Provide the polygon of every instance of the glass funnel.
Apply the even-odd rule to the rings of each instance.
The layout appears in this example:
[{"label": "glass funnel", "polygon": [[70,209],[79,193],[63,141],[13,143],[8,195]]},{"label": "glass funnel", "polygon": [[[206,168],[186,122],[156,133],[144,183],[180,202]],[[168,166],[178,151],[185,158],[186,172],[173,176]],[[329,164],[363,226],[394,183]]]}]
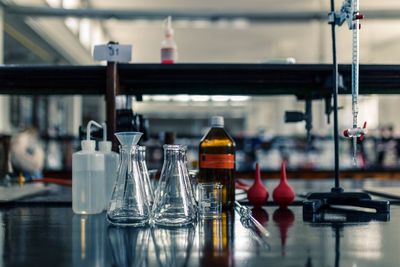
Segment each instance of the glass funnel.
[{"label": "glass funnel", "polygon": [[121,145],[120,148],[120,161],[118,169],[118,176],[115,185],[110,203],[107,212],[107,218],[109,222],[116,225],[133,226],[143,226],[149,222],[149,208],[146,196],[144,192],[143,180],[138,163],[138,153],[137,144],[142,134],[139,132],[120,132],[115,134]]},{"label": "glass funnel", "polygon": [[164,162],[160,178],[159,184],[156,191],[155,198],[152,210],[152,217],[156,225],[165,226],[181,226],[193,223],[196,217],[196,212],[194,207],[192,191],[188,174],[184,160],[185,158],[185,151],[184,146],[178,145],[164,145]]},{"label": "glass funnel", "polygon": [[144,190],[149,204],[149,207],[152,207],[154,200],[154,193],[149,174],[147,167],[146,160],[146,147],[144,146],[138,146],[138,162],[140,171],[142,175],[143,179]]}]

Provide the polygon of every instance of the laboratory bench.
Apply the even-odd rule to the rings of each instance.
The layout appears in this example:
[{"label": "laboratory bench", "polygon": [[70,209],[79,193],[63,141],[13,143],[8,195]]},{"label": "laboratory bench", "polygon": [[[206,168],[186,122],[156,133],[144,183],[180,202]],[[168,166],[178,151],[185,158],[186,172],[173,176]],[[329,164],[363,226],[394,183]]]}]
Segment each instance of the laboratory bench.
[{"label": "laboratory bench", "polygon": [[[116,227],[107,223],[105,213],[94,215],[75,215],[71,208],[71,188],[55,185],[48,185],[50,189],[46,193],[13,201],[0,203],[0,266],[192,266],[353,266],[399,266],[400,258],[399,248],[400,238],[398,231],[400,223],[400,208],[398,200],[392,199],[391,214],[376,214],[359,211],[350,212],[345,210],[333,209],[314,217],[303,216],[301,202],[304,195],[308,192],[329,190],[333,182],[326,180],[289,180],[297,194],[296,202],[287,209],[280,209],[271,202],[261,208],[253,209],[254,216],[269,232],[269,238],[263,237],[259,232],[251,230],[237,212],[224,212],[220,220],[198,220],[194,226],[173,229],[163,228],[142,228]],[[362,179],[364,180],[343,180],[342,185],[347,191],[351,190],[359,191],[364,189],[395,188],[400,186],[400,181],[390,180]],[[278,180],[264,181],[271,193]],[[245,193],[237,191],[237,199],[247,205]]]}]

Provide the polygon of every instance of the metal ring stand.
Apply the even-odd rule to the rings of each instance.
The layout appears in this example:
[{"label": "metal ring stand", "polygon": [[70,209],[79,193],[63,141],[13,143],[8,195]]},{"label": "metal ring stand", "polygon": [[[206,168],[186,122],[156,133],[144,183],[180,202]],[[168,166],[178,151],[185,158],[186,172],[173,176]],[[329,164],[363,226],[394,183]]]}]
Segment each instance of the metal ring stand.
[{"label": "metal ring stand", "polygon": [[359,192],[346,192],[340,187],[339,172],[339,150],[338,115],[338,65],[336,55],[336,40],[335,27],[339,24],[335,13],[334,0],[330,0],[331,7],[331,11],[329,15],[329,24],[331,24],[332,40],[333,70],[332,89],[333,87],[333,100],[334,104],[333,108],[334,116],[334,147],[335,169],[335,185],[331,190],[331,192],[317,193],[310,193],[307,198],[303,203],[303,217],[311,219],[313,222],[314,214],[321,212],[333,205],[349,206],[373,209],[378,213],[390,213],[390,205],[389,201],[384,201],[372,200],[370,194]]}]

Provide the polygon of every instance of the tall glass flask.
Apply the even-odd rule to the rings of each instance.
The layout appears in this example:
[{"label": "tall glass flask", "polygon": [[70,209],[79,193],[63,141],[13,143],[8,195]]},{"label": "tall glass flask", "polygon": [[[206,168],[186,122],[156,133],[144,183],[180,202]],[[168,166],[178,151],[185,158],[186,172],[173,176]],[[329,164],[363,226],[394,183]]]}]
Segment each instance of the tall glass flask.
[{"label": "tall glass flask", "polygon": [[184,160],[186,151],[182,145],[164,145],[164,162],[159,183],[156,192],[152,212],[152,217],[156,225],[167,226],[181,226],[193,223],[196,217],[195,204],[193,201],[193,196],[187,169]]},{"label": "tall glass flask", "polygon": [[120,132],[115,134],[121,145],[120,148],[120,163],[118,169],[118,175],[108,209],[107,214],[107,218],[110,223],[118,225],[133,226],[143,226],[148,223],[150,213],[147,199],[144,191],[143,180],[138,163],[138,153],[137,144],[142,134],[139,132]]},{"label": "tall glass flask", "polygon": [[140,171],[143,177],[144,190],[150,207],[152,207],[154,200],[154,193],[149,174],[147,167],[146,160],[146,147],[144,146],[138,146],[138,162]]}]

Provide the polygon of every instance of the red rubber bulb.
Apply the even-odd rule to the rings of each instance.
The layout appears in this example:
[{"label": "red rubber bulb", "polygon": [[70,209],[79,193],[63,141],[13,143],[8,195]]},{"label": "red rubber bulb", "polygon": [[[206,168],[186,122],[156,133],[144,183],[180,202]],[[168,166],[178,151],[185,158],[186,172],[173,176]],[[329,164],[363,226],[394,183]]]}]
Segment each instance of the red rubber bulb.
[{"label": "red rubber bulb", "polygon": [[274,189],[273,194],[273,199],[276,204],[280,207],[282,208],[286,208],[290,203],[292,203],[295,197],[295,193],[292,187],[288,184],[286,174],[286,165],[285,161],[282,161],[281,170],[280,182],[278,186]]},{"label": "red rubber bulb", "polygon": [[263,185],[261,181],[260,168],[258,163],[256,163],[256,172],[254,184],[251,186],[247,192],[247,196],[250,203],[254,206],[260,206],[267,202],[269,195],[267,188]]}]

